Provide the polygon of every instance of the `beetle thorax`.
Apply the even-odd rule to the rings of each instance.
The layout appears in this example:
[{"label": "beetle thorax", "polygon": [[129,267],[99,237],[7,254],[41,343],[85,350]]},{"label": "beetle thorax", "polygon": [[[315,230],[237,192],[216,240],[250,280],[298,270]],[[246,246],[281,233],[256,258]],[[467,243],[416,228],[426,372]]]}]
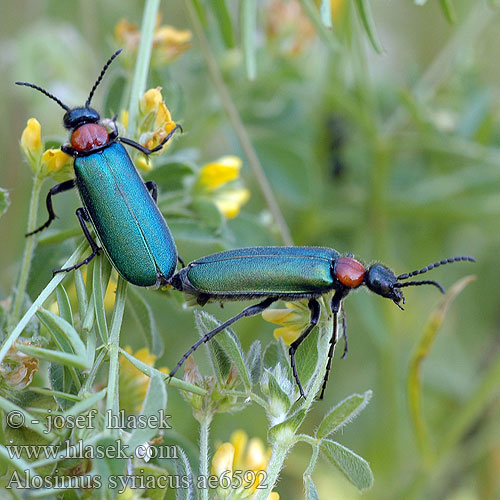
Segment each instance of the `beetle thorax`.
[{"label": "beetle thorax", "polygon": [[81,152],[87,151],[105,145],[109,140],[109,133],[105,127],[96,123],[86,123],[74,130],[70,138],[71,145],[76,151]]},{"label": "beetle thorax", "polygon": [[335,277],[343,286],[350,288],[355,288],[359,286],[363,283],[366,271],[364,265],[357,260],[351,257],[340,257],[337,261],[334,268]]}]

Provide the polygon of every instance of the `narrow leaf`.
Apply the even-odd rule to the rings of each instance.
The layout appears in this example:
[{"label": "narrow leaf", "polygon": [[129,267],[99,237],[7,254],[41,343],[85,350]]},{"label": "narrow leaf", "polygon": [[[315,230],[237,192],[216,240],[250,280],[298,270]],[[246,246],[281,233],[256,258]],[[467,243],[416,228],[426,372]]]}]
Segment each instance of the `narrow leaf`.
[{"label": "narrow leaf", "polygon": [[[256,46],[255,35],[257,27],[257,4],[256,0],[243,0],[240,4],[241,13],[240,18],[240,25],[242,45],[246,71],[248,79],[252,81],[256,78]],[[329,0],[325,1],[329,4]]]},{"label": "narrow leaf", "polygon": [[360,18],[374,50],[378,53],[382,53],[383,50],[382,45],[378,36],[369,0],[355,0],[355,4],[357,8]]},{"label": "narrow leaf", "polygon": [[196,496],[195,495],[194,483],[192,470],[187,457],[183,450],[180,448],[178,448],[178,452],[179,456],[174,465],[176,477],[184,478],[188,483],[184,485],[176,490],[176,500],[195,500]]},{"label": "narrow leaf", "polygon": [[85,345],[72,325],[61,317],[45,309],[40,309],[37,313],[37,317],[47,328],[52,335],[59,348],[65,352],[70,353],[77,353],[81,355],[85,350]]},{"label": "narrow leaf", "polygon": [[369,489],[373,484],[373,475],[368,462],[351,450],[343,446],[336,442],[329,440],[324,440],[320,446],[322,452],[329,462],[335,466],[357,489],[361,491]]},{"label": "narrow leaf", "polygon": [[71,306],[67,293],[63,285],[61,283],[56,290],[56,294],[59,311],[59,315],[70,324],[73,325],[73,318]]},{"label": "narrow leaf", "polygon": [[66,366],[82,369],[90,369],[86,355],[86,351],[81,351],[82,354],[78,355],[28,345],[18,345],[18,350],[26,354],[55,363],[59,363]]},{"label": "narrow leaf", "polygon": [[261,376],[262,369],[261,350],[261,343],[258,341],[254,341],[251,345],[247,355],[246,364],[250,373],[250,376],[253,383],[258,383]]},{"label": "narrow leaf", "polygon": [[271,443],[277,441],[283,441],[285,442],[291,440],[302,423],[306,415],[306,410],[302,409],[284,421],[270,428],[268,432],[268,438]]},{"label": "narrow leaf", "polygon": [[106,319],[104,300],[104,296],[107,286],[107,279],[105,281],[103,261],[106,258],[99,255],[93,269],[93,298],[96,322],[98,331],[100,335],[102,342],[106,344],[108,339],[108,329]]},{"label": "narrow leaf", "polygon": [[306,475],[304,478],[305,494],[305,499],[308,500],[320,500],[316,487],[310,475]]},{"label": "narrow leaf", "polygon": [[107,389],[104,389],[97,393],[92,394],[75,404],[70,408],[64,412],[64,416],[66,417],[70,415],[73,416],[77,416],[85,413],[95,406],[97,402],[104,398],[105,394],[106,396]]},{"label": "narrow leaf", "polygon": [[330,434],[335,432],[355,418],[366,406],[371,398],[372,394],[372,391],[366,391],[363,395],[353,394],[349,396],[334,407],[332,409],[323,419],[316,432],[316,437],[319,439],[325,438]]},{"label": "narrow leaf", "polygon": [[6,189],[0,188],[0,217],[6,212],[10,204],[10,200],[8,191]]},{"label": "narrow leaf", "polygon": [[455,24],[457,20],[457,18],[455,8],[452,0],[440,0],[440,4],[444,14],[447,19],[449,23]]},{"label": "narrow leaf", "polygon": [[217,20],[222,37],[225,44],[227,48],[234,48],[235,44],[235,39],[232,22],[225,0],[213,0],[208,4],[210,4]]}]

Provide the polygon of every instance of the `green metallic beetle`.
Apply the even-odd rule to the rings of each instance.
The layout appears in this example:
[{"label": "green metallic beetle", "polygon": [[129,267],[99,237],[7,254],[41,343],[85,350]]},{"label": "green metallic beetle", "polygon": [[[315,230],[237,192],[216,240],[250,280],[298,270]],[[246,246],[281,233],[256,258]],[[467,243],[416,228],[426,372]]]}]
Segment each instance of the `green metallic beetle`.
[{"label": "green metallic beetle", "polygon": [[333,291],[331,306],[333,314],[333,325],[327,364],[320,399],[323,399],[337,337],[337,323],[339,311],[342,311],[343,334],[345,343],[344,357],[348,350],[345,316],[342,302],[351,290],[363,285],[380,296],[390,299],[402,309],[401,302],[406,303],[401,288],[427,284],[436,286],[444,293],[443,287],[436,281],[402,281],[413,276],[421,274],[441,265],[459,261],[475,261],[473,257],[461,256],[442,260],[419,270],[397,276],[387,267],[381,264],[374,264],[367,268],[351,255],[341,256],[336,250],[323,247],[251,247],[220,252],[195,260],[172,277],[171,283],[174,288],[195,297],[201,306],[210,301],[219,302],[258,299],[262,301],[245,309],[205,335],[188,350],[170,373],[172,377],[186,359],[201,345],[243,317],[258,315],[277,300],[295,301],[307,299],[310,312],[310,320],[308,325],[290,346],[289,351],[292,371],[301,396],[305,396],[297,371],[295,361],[295,351],[318,323],[320,315],[319,297]]}]

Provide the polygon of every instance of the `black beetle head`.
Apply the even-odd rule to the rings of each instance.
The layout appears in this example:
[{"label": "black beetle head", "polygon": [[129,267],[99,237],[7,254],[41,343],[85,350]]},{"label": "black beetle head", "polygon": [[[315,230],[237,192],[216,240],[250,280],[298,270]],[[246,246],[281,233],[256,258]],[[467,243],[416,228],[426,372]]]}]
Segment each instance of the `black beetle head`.
[{"label": "black beetle head", "polygon": [[82,125],[86,123],[96,123],[100,120],[100,116],[97,111],[92,108],[88,107],[79,107],[67,111],[63,118],[63,124],[65,128],[70,130],[74,130]]},{"label": "black beetle head", "polygon": [[398,305],[401,301],[405,302],[404,296],[397,284],[398,279],[392,270],[381,264],[375,264],[370,267],[365,277],[365,283],[368,288],[375,293],[383,297],[391,299]]},{"label": "black beetle head", "polygon": [[419,275],[445,264],[461,261],[466,261],[475,262],[474,257],[464,256],[460,256],[446,259],[436,262],[418,270],[396,276],[392,270],[381,264],[376,264],[371,266],[365,276],[364,282],[369,289],[381,296],[393,300],[396,305],[402,309],[400,302],[405,303],[405,299],[403,294],[401,288],[409,286],[432,285],[436,287],[443,293],[445,293],[444,289],[438,282],[431,280],[412,281],[400,282],[414,276]]}]

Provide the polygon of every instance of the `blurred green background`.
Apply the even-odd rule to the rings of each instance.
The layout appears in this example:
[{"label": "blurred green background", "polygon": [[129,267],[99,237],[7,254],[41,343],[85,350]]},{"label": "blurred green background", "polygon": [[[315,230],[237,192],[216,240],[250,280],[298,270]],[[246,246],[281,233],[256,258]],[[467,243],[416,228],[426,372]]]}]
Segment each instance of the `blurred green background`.
[{"label": "blurred green background", "polygon": [[[376,484],[363,498],[491,499],[500,497],[500,386],[499,285],[500,219],[499,14],[490,1],[454,1],[455,23],[449,22],[437,0],[425,2],[373,0],[371,4],[383,51],[379,55],[372,47],[352,4],[334,1],[334,30],[340,46],[333,49],[316,32],[301,9],[285,9],[289,2],[259,1],[256,47],[257,74],[254,81],[248,81],[238,40],[234,48],[227,47],[209,1],[205,3],[205,32],[233,102],[240,113],[296,245],[325,245],[356,256],[363,262],[382,261],[400,274],[449,256],[467,254],[477,257],[477,265],[457,264],[434,271],[428,278],[438,280],[447,288],[467,273],[478,275],[452,305],[423,368],[423,405],[435,446],[458,419],[470,416],[468,423],[456,445],[430,466],[420,458],[407,405],[406,383],[410,356],[431,314],[443,297],[432,287],[408,289],[405,312],[362,289],[345,302],[351,352],[342,362],[337,352],[325,401],[317,403],[308,424],[311,431],[330,406],[354,392],[374,391],[368,408],[337,439],[371,462]],[[82,103],[103,63],[118,46],[113,36],[115,24],[123,18],[141,25],[142,2],[127,0],[36,1],[4,2],[0,22],[0,106],[2,115],[0,186],[9,190],[12,204],[0,221],[1,297],[7,297],[15,285],[23,245],[32,175],[17,146],[27,119],[36,116],[46,137],[65,141],[61,109],[38,93],[14,86],[15,79],[40,83],[70,105]],[[252,196],[237,218],[225,222],[222,230],[215,234],[174,232],[180,255],[186,261],[228,247],[283,243],[208,72],[195,35],[191,48],[170,64],[154,69],[149,86],[161,85],[172,115],[185,130],[170,150],[172,154],[191,154],[201,164],[228,153],[243,158],[242,177]],[[167,347],[157,366],[172,367],[197,337],[192,311],[180,307],[180,302],[145,290]],[[75,243],[72,238],[62,244],[37,246],[28,292],[33,300],[50,279],[52,270],[68,257]],[[213,440],[227,441],[232,430],[242,428],[250,435],[266,439],[265,416],[253,405],[240,413],[218,415],[213,424]],[[302,474],[309,460],[310,448],[299,444],[290,455],[277,488],[283,500],[303,499]],[[360,495],[341,475],[322,462],[313,475],[322,499],[351,499]],[[169,391],[169,409],[176,430],[197,440],[197,427],[188,407],[176,391]],[[245,350],[256,337],[266,344],[272,339],[272,326],[259,317],[243,321],[235,327]],[[76,194],[56,198],[57,229],[76,228]],[[182,2],[162,2],[162,23],[193,31]],[[142,344],[134,322],[126,319],[121,341],[137,350]],[[242,306],[228,304],[222,311],[216,306],[206,307],[220,319],[240,311]],[[109,79],[97,93],[94,105],[99,108],[110,88]],[[195,358],[205,367],[202,349]],[[46,218],[42,202],[39,221]]]}]

